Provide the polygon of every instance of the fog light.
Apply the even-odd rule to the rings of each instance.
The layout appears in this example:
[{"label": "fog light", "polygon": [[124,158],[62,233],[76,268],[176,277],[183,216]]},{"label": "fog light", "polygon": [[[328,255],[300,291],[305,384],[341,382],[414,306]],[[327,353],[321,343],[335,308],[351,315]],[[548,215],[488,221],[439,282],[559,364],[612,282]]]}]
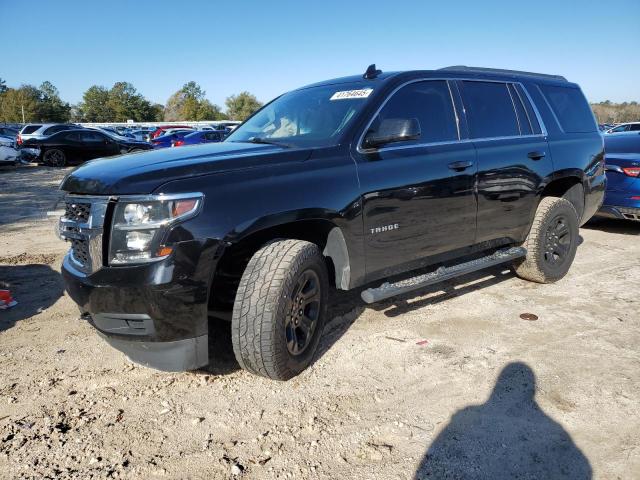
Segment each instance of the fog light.
[{"label": "fog light", "polygon": [[141,251],[146,250],[149,245],[153,239],[155,233],[151,232],[129,231],[126,235],[126,245],[129,250]]}]

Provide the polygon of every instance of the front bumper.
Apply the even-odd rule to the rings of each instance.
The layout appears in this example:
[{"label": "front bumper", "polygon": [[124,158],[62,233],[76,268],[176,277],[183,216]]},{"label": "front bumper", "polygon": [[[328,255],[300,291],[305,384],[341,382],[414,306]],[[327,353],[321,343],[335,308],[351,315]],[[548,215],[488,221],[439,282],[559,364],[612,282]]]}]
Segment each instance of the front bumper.
[{"label": "front bumper", "polygon": [[141,265],[121,267],[103,267],[89,274],[78,271],[68,253],[65,257],[61,270],[66,290],[71,298],[78,304],[83,318],[91,324],[110,345],[123,352],[133,361],[159,370],[178,371],[195,369],[208,364],[208,295],[212,269],[215,265],[216,245],[193,240],[178,244],[172,255],[161,261]]}]

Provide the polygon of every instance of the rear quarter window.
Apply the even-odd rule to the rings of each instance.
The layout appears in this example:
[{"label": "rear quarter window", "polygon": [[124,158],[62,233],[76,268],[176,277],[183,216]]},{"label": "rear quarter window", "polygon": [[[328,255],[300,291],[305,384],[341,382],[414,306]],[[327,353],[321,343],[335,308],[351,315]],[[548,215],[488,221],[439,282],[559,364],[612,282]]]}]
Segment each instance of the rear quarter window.
[{"label": "rear quarter window", "polygon": [[563,131],[569,133],[585,133],[597,131],[597,127],[589,105],[581,90],[577,88],[552,85],[539,85],[538,87],[541,91],[555,115]]},{"label": "rear quarter window", "polygon": [[28,125],[22,128],[21,134],[31,134],[43,126],[41,125]]}]

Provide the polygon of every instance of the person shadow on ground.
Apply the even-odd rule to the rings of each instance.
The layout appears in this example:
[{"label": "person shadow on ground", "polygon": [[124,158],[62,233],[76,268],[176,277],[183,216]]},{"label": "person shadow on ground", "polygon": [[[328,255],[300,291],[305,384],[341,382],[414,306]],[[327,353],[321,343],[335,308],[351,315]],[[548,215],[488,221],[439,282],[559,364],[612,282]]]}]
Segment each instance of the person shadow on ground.
[{"label": "person shadow on ground", "polygon": [[592,479],[592,471],[589,461],[562,427],[543,412],[535,400],[536,380],[533,370],[525,363],[515,362],[507,365],[502,371],[490,397],[485,404],[467,407],[455,413],[450,422],[433,442],[424,456],[414,478],[418,480],[429,479],[517,479],[527,480],[578,479]]}]

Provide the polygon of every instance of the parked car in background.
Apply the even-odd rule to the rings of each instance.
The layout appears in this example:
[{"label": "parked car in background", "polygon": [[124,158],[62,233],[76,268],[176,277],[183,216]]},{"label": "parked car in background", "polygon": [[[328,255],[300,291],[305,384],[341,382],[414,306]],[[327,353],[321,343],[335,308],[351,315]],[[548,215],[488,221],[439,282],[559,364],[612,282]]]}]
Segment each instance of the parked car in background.
[{"label": "parked car in background", "polygon": [[134,137],[132,138],[134,138],[139,141],[149,141],[149,136],[150,138],[151,131],[149,130],[139,129],[141,130],[134,130],[129,133]]},{"label": "parked car in background", "polygon": [[151,133],[150,138],[151,139],[153,139],[162,135],[164,135],[167,130],[172,129],[178,128],[185,129],[190,129],[192,128],[186,125],[182,125],[176,124],[178,125],[166,125],[158,127]]},{"label": "parked car in background", "polygon": [[145,142],[140,142],[116,135],[93,129],[62,131],[45,138],[29,138],[22,143],[21,148],[39,149],[38,161],[46,165],[61,167],[71,163],[79,163],[96,158],[105,157],[129,153],[139,152],[152,149],[151,145]]},{"label": "parked car in background", "polygon": [[197,131],[186,135],[181,139],[175,140],[173,144],[174,147],[206,143],[221,142],[226,136],[226,131],[206,130],[202,131]]},{"label": "parked car in background", "polygon": [[599,216],[629,220],[640,221],[640,132],[610,134],[605,136],[605,159],[607,178],[608,182],[604,202],[598,213]]},{"label": "parked car in background", "polygon": [[19,132],[19,130],[15,128],[6,126],[0,126],[0,136],[7,137],[11,137],[15,140]]},{"label": "parked car in background", "polygon": [[610,134],[615,133],[636,132],[640,132],[640,122],[631,122],[627,123],[620,124],[616,126],[605,131],[605,133]]},{"label": "parked car in background", "polygon": [[17,145],[22,145],[26,140],[37,139],[42,139],[62,131],[71,130],[83,129],[83,127],[73,124],[53,124],[29,124],[24,126],[19,133],[17,139]]},{"label": "parked car in background", "polygon": [[161,136],[155,138],[151,140],[151,145],[155,148],[164,148],[173,146],[174,142],[180,140],[188,134],[193,133],[193,130],[182,130],[176,129],[171,132]]}]

